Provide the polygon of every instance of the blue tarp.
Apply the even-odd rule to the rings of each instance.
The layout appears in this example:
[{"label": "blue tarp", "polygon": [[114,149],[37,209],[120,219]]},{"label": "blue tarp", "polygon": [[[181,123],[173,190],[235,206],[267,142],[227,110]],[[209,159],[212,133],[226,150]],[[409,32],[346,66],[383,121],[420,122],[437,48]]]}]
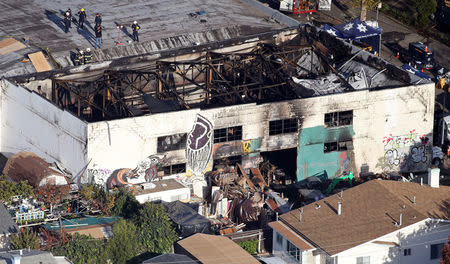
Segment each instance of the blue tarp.
[{"label": "blue tarp", "polygon": [[335,36],[339,38],[343,38],[343,35],[335,28],[334,27],[327,24],[323,24],[325,25],[322,25],[322,29],[331,35]]},{"label": "blue tarp", "polygon": [[376,29],[359,20],[360,19],[354,19],[354,20],[338,25],[334,26],[344,37],[344,38],[356,40],[356,39],[365,38],[373,36],[377,36],[381,34],[381,29]]},{"label": "blue tarp", "polygon": [[426,74],[419,71],[413,67],[407,64],[403,64],[401,68],[410,72],[414,74],[419,77],[423,78],[424,79],[431,80],[431,77]]}]

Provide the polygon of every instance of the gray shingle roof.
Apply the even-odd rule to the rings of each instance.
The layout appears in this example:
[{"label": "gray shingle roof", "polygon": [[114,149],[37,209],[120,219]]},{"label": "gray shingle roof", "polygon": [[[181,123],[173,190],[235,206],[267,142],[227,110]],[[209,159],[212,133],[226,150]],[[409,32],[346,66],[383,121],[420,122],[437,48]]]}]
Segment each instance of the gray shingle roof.
[{"label": "gray shingle roof", "polygon": [[15,222],[13,221],[11,216],[5,207],[1,202],[0,204],[0,234],[4,235],[18,232],[18,228]]}]

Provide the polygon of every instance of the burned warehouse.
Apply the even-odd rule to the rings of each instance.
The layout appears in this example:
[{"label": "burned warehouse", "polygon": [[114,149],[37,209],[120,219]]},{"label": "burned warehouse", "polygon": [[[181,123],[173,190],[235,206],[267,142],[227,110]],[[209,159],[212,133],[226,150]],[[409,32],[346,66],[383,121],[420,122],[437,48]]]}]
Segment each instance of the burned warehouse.
[{"label": "burned warehouse", "polygon": [[[351,173],[356,176],[372,173],[389,172],[404,173],[426,171],[432,159],[432,137],[435,90],[432,83],[400,69],[309,24],[304,25],[250,0],[232,0],[233,8],[242,13],[251,6],[253,11],[247,20],[236,20],[235,24],[220,28],[213,21],[199,22],[212,27],[173,36],[160,35],[158,40],[142,39],[139,43],[93,51],[93,63],[74,66],[67,51],[54,54],[46,52],[44,58],[52,69],[44,72],[28,68],[6,71],[1,82],[1,152],[16,153],[17,149],[34,152],[49,162],[60,161],[81,183],[92,182],[112,187],[147,182],[169,176],[192,188],[195,195],[205,182],[204,175],[219,170],[226,173],[230,166],[238,173],[257,177],[263,172],[263,184],[299,182],[314,176],[320,179],[331,179]],[[12,66],[12,55],[35,51],[32,45],[9,54]],[[224,12],[225,3],[212,5]],[[199,14],[188,16],[192,20],[198,19]]]}]

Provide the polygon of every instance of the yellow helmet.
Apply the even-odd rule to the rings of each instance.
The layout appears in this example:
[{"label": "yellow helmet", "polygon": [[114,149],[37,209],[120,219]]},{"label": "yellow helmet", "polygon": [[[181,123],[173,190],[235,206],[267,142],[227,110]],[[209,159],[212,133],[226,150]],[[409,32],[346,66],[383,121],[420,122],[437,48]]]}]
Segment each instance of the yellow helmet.
[{"label": "yellow helmet", "polygon": [[81,8],[81,11],[84,11],[84,8]]}]

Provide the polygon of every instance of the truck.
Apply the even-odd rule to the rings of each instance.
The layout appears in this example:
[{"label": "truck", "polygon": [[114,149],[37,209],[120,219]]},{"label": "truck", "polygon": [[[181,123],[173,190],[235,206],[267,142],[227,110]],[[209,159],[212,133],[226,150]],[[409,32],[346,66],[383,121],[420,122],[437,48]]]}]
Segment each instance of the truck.
[{"label": "truck", "polygon": [[434,58],[434,54],[432,50],[425,44],[421,42],[410,42],[407,50],[397,43],[387,43],[386,46],[391,49],[396,57],[401,61],[408,64],[421,71],[425,69],[429,70],[434,68],[436,64]]}]

